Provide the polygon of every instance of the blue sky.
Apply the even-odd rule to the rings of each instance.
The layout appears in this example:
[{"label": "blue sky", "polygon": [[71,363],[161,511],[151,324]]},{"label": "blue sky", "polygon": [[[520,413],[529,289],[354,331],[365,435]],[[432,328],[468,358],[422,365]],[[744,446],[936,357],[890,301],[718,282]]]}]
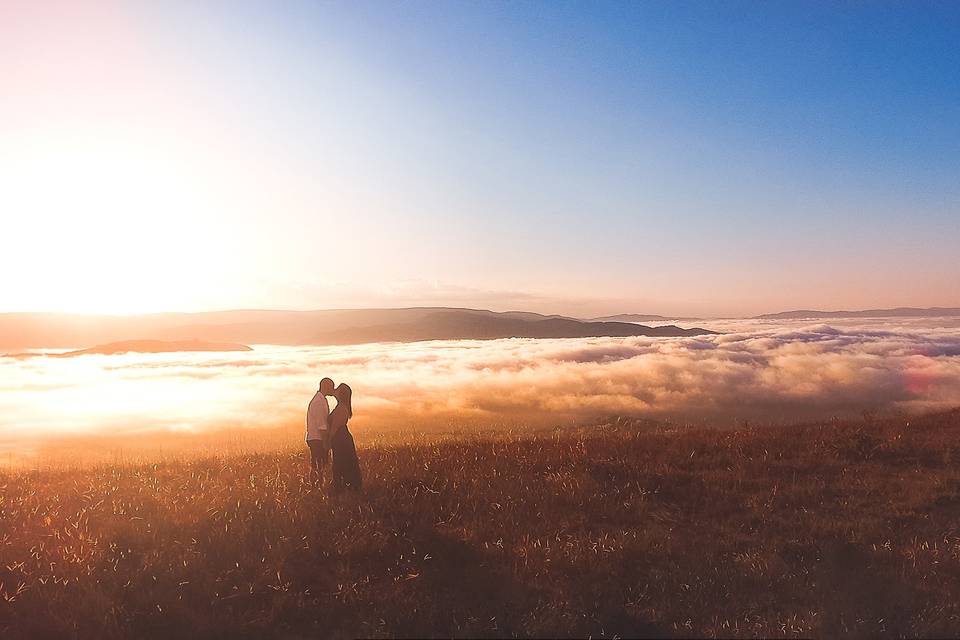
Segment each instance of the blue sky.
[{"label": "blue sky", "polygon": [[[6,123],[18,123],[20,143],[56,156],[63,130],[102,131],[139,143],[102,164],[140,152],[139,191],[166,193],[172,224],[191,226],[207,241],[192,244],[173,232],[162,238],[180,259],[178,269],[160,269],[161,254],[140,260],[138,251],[100,262],[83,277],[99,281],[119,259],[129,261],[131,278],[91,293],[89,304],[75,297],[67,307],[125,311],[249,306],[314,307],[443,303],[552,311],[741,314],[801,307],[846,308],[897,305],[960,305],[960,179],[960,3],[410,2],[291,3],[170,3],[121,9],[106,4],[95,19],[56,22],[56,11],[21,16],[19,32],[34,34],[32,51],[15,50],[21,61],[63,59],[63,67],[12,88],[20,99],[0,109]],[[79,199],[88,215],[110,229],[104,249],[136,241],[130,219],[165,217],[156,201],[148,215],[141,206],[93,190]],[[20,233],[28,235],[65,214],[61,202],[34,203],[22,196],[4,208],[21,211]],[[58,308],[56,285],[42,279],[7,296],[13,308]],[[152,282],[155,294],[128,308],[109,304],[138,282]],[[103,154],[96,135],[70,157]],[[92,83],[63,86],[67,74],[93,77]],[[201,247],[214,245],[215,268]],[[171,196],[170,184],[194,185]]]}]

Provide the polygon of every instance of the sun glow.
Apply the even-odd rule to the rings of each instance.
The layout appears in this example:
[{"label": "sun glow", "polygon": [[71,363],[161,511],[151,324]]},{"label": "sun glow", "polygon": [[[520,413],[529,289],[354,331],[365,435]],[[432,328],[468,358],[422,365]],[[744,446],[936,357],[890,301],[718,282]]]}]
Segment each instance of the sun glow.
[{"label": "sun glow", "polygon": [[209,188],[191,168],[189,159],[179,156],[157,136],[133,129],[114,128],[50,134],[38,143],[37,137],[4,146],[8,151],[0,156],[0,172],[4,177],[4,272],[17,274],[4,282],[4,295],[31,310],[49,309],[55,299],[57,311],[122,313],[181,308],[199,299],[203,291],[217,285],[218,265],[223,263],[225,244],[209,240],[224,236],[211,227],[211,217],[200,213],[214,204]]}]

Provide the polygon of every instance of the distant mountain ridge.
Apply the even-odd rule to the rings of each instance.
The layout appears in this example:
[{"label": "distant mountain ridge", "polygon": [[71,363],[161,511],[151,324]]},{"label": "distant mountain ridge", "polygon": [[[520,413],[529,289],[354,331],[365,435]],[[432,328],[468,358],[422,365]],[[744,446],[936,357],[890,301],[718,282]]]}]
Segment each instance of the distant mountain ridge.
[{"label": "distant mountain ridge", "polygon": [[0,350],[15,350],[41,348],[74,348],[133,340],[185,341],[194,340],[219,343],[297,345],[353,344],[386,341],[407,342],[446,339],[550,338],[653,336],[689,336],[715,333],[701,328],[681,328],[673,325],[653,327],[623,322],[588,322],[560,316],[550,316],[529,312],[497,312],[462,308],[419,307],[400,309],[356,309],[305,311],[239,310],[195,313],[169,313],[132,316],[84,315],[53,313],[0,313]]},{"label": "distant mountain ridge", "polygon": [[942,317],[947,316],[951,317],[960,316],[960,308],[951,308],[935,307],[927,308],[900,307],[896,308],[849,311],[794,310],[755,316],[756,319],[807,319],[830,318],[913,317]]}]

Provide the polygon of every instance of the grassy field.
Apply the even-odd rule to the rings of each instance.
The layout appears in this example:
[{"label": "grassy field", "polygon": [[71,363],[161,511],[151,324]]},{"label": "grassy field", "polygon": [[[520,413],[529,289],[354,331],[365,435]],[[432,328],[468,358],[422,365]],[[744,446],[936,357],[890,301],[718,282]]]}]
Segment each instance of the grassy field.
[{"label": "grassy field", "polygon": [[658,427],[627,421],[518,438],[501,434],[428,444],[367,446],[359,450],[368,485],[361,494],[330,497],[304,483],[303,451],[139,465],[107,465],[85,470],[5,472],[0,476],[0,637],[171,637],[538,636],[960,636],[960,411],[918,419],[725,430]]}]

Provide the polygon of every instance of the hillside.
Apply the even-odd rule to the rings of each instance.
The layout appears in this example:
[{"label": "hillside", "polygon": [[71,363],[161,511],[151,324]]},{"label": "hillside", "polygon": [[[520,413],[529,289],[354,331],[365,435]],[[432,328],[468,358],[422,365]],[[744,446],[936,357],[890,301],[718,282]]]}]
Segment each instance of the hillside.
[{"label": "hillside", "polygon": [[99,345],[90,348],[54,354],[54,357],[70,357],[94,354],[111,355],[127,353],[160,353],[183,352],[225,352],[248,351],[253,350],[248,346],[235,343],[221,343],[196,340],[174,341],[146,340],[130,340]]},{"label": "hillside", "polygon": [[304,345],[349,344],[377,341],[410,341],[440,339],[485,339],[515,337],[544,338],[648,335],[653,336],[679,336],[712,333],[704,329],[671,327],[652,328],[628,323],[579,321],[574,319],[526,312],[497,313],[483,310],[436,308],[300,311],[241,310],[184,314],[159,314],[136,316],[97,316],[42,313],[0,313],[0,350],[8,351],[39,348],[73,348],[131,340],[183,341],[188,340],[250,344]]},{"label": "hillside", "polygon": [[407,445],[361,445],[359,452],[367,483],[362,495],[327,496],[304,483],[305,460],[301,445],[281,453],[134,466],[100,466],[82,470],[0,473],[0,635],[5,638],[331,637],[490,636],[956,637],[960,632],[960,532],[960,411],[918,419],[726,431],[658,426],[621,419],[607,425],[522,436],[491,436]]}]

